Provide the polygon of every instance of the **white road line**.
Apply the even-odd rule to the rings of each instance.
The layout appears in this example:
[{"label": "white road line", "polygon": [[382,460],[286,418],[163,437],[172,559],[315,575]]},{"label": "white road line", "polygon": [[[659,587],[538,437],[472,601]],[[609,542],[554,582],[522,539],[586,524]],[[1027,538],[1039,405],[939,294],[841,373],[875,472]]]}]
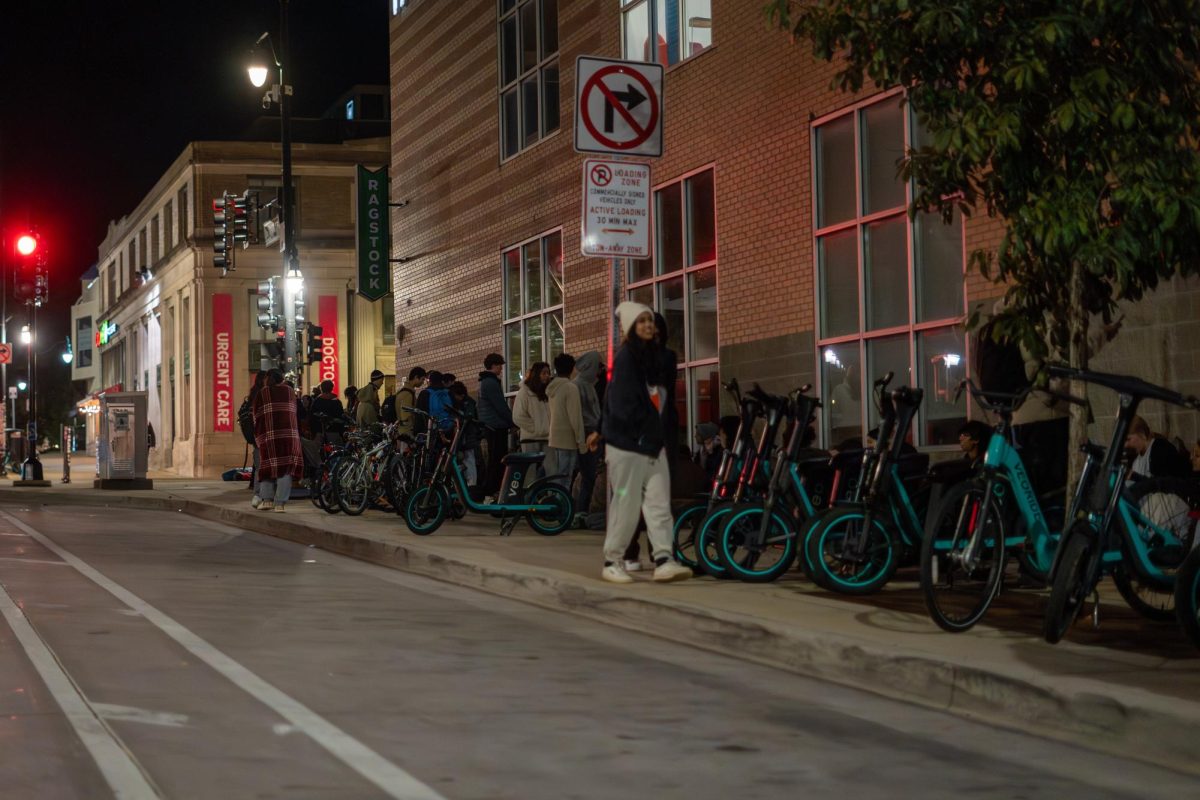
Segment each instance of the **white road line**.
[{"label": "white road line", "polygon": [[443,796],[299,702],[275,687],[156,608],[111,580],[7,511],[0,509],[0,515],[25,532],[99,586],[136,611],[191,653],[254,698],[270,708],[389,796],[398,800],[446,800]]},{"label": "white road line", "polygon": [[16,562],[34,564],[52,565],[59,566],[69,566],[66,562],[17,557],[0,557],[0,561],[9,562]]},{"label": "white road line", "polygon": [[139,800],[160,797],[116,736],[98,717],[47,646],[1,584],[0,586],[0,610],[45,685],[63,711],[66,718],[94,760],[115,796],[123,800]]}]

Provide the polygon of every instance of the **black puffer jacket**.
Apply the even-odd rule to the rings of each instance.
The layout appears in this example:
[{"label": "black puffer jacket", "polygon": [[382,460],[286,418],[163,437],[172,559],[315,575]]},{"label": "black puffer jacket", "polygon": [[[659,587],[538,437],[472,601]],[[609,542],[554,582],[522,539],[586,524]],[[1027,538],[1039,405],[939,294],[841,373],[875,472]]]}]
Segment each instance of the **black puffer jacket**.
[{"label": "black puffer jacket", "polygon": [[652,402],[647,388],[650,377],[631,346],[626,343],[618,352],[614,360],[612,374],[605,393],[602,433],[609,446],[650,456],[657,456],[664,447],[664,434],[662,417]]}]

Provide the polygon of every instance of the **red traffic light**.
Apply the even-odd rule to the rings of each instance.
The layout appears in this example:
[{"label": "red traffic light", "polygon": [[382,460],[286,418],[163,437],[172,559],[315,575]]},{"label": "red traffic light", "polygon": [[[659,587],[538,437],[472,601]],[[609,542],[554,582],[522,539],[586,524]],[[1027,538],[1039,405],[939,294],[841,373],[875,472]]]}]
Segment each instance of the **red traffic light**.
[{"label": "red traffic light", "polygon": [[23,234],[17,239],[16,246],[17,252],[23,256],[30,256],[38,249],[38,240],[33,234]]}]

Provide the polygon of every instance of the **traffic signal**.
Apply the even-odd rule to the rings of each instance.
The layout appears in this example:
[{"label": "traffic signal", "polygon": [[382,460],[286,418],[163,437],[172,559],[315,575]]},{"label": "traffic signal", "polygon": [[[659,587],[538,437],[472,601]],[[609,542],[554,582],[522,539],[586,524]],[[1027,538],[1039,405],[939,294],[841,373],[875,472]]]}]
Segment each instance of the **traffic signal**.
[{"label": "traffic signal", "polygon": [[232,226],[232,239],[235,246],[241,245],[242,250],[249,246],[248,192],[240,196],[229,196],[226,201],[228,203],[227,208]]},{"label": "traffic signal", "polygon": [[307,335],[306,346],[306,364],[318,363],[322,359],[323,343],[323,327],[311,323],[307,323],[306,328]]},{"label": "traffic signal", "polygon": [[214,265],[221,270],[222,277],[235,268],[233,246],[233,227],[232,222],[233,212],[231,196],[226,192],[219,198],[214,198],[212,202]]},{"label": "traffic signal", "polygon": [[259,281],[257,287],[257,304],[258,312],[257,319],[259,326],[273,333],[280,329],[280,320],[276,309],[275,298],[274,278],[263,281]]},{"label": "traffic signal", "polygon": [[273,369],[280,368],[284,357],[284,349],[281,341],[277,340],[260,343],[260,364],[259,369],[264,371]]},{"label": "traffic signal", "polygon": [[31,230],[19,235],[14,242],[14,296],[17,301],[40,306],[48,299],[48,277],[45,264],[45,250],[39,234]]}]

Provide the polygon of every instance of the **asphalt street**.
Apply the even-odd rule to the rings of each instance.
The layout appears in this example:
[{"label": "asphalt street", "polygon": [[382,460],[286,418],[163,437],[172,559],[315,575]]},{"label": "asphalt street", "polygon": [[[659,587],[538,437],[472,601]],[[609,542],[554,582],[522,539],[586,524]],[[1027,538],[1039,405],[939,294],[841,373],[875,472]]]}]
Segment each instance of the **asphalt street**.
[{"label": "asphalt street", "polygon": [[166,797],[171,798],[758,798],[828,797],[1139,798],[1199,796],[1200,782],[1181,774],[978,723],[443,583],[425,579],[179,514],[57,506],[3,506],[0,520],[0,798]]}]

